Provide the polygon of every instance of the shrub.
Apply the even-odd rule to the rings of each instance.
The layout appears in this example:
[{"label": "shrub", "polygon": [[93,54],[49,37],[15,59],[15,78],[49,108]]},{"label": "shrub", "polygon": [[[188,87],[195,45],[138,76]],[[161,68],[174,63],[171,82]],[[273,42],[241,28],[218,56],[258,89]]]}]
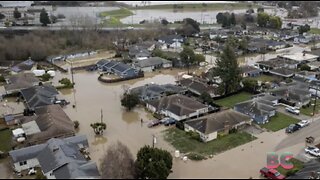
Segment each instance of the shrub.
[{"label": "shrub", "polygon": [[41,78],[42,81],[49,81],[51,77],[51,75],[47,73],[46,73],[42,75]]},{"label": "shrub", "polygon": [[5,82],[5,80],[4,76],[0,75],[0,82]]},{"label": "shrub", "polygon": [[190,153],[186,156],[191,160],[198,161],[204,160],[207,158],[205,156],[195,153]]},{"label": "shrub", "polygon": [[193,139],[198,141],[202,141],[201,137],[200,139],[200,134],[196,132],[192,131],[188,131],[187,134],[189,136]]}]

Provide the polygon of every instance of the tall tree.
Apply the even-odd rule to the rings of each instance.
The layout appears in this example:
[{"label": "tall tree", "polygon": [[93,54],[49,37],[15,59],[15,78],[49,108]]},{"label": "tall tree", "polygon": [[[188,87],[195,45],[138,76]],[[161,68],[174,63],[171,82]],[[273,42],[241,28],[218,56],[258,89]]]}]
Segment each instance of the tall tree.
[{"label": "tall tree", "polygon": [[135,171],[134,160],[132,155],[130,151],[127,146],[126,146],[120,142],[118,142],[109,147],[105,155],[102,160],[101,165],[101,175],[103,179],[134,179],[136,176]]},{"label": "tall tree", "polygon": [[46,25],[52,23],[50,22],[50,18],[49,18],[48,14],[44,8],[41,10],[40,17],[40,22],[41,22],[43,26],[48,26]]},{"label": "tall tree", "polygon": [[230,22],[231,25],[236,25],[236,21],[235,14],[233,13],[231,13]]},{"label": "tall tree", "polygon": [[1,13],[0,14],[0,20],[4,19],[5,17],[5,15]]},{"label": "tall tree", "polygon": [[258,13],[264,12],[264,8],[263,7],[259,7],[257,10]]},{"label": "tall tree", "polygon": [[228,94],[234,92],[236,92],[239,88],[241,79],[240,70],[233,48],[228,44],[227,44],[221,55],[217,60],[216,63],[216,67],[213,68],[212,71],[213,76],[219,76],[222,81],[222,82],[219,86],[219,90],[221,94]]},{"label": "tall tree", "polygon": [[266,27],[268,23],[269,19],[269,15],[266,13],[258,13],[257,22],[260,27]]},{"label": "tall tree", "polygon": [[219,12],[216,16],[216,20],[218,24],[222,24],[222,23],[224,19],[224,14],[221,12]]},{"label": "tall tree", "polygon": [[184,47],[182,52],[180,52],[180,58],[184,65],[186,65],[188,69],[188,75],[189,73],[190,64],[191,66],[195,61],[196,59],[194,51],[189,47]]},{"label": "tall tree", "polygon": [[129,111],[135,107],[135,106],[139,104],[139,97],[137,95],[133,94],[131,94],[125,93],[122,99],[121,100],[121,105],[127,108],[128,111],[129,109]]},{"label": "tall tree", "polygon": [[21,14],[16,6],[13,13],[14,18],[17,19],[21,18]]},{"label": "tall tree", "polygon": [[143,147],[139,151],[137,155],[137,159],[135,163],[137,172],[137,177],[143,179],[166,179],[169,175],[171,173],[172,165],[172,157],[170,153],[164,150],[147,146]]}]

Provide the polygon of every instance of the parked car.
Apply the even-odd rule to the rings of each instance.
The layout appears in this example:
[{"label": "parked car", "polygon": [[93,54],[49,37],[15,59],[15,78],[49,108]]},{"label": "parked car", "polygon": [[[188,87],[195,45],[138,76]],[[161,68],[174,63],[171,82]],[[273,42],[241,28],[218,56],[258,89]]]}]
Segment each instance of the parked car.
[{"label": "parked car", "polygon": [[174,125],[176,122],[176,120],[172,118],[171,118],[166,121],[164,123],[165,126]]},{"label": "parked car", "polygon": [[32,175],[36,174],[37,171],[33,168],[30,168],[28,174],[28,175]]},{"label": "parked car", "polygon": [[149,129],[150,128],[156,126],[160,124],[160,121],[158,120],[154,120],[152,121],[149,123],[148,124]]},{"label": "parked car", "polygon": [[296,124],[290,124],[292,125],[288,125],[290,126],[286,128],[286,133],[292,133],[300,129],[302,127],[300,125]]},{"label": "parked car", "polygon": [[274,169],[269,169],[265,167],[261,169],[260,170],[260,174],[265,177],[269,179],[285,179],[285,176],[281,174],[276,170]]},{"label": "parked car", "polygon": [[305,152],[311,155],[316,157],[320,157],[320,150],[318,148],[314,147],[307,147],[306,149],[305,147]]},{"label": "parked car", "polygon": [[160,120],[161,125],[162,124],[163,124],[171,118],[167,117],[166,117]]},{"label": "parked car", "polygon": [[299,115],[300,114],[300,110],[294,107],[288,107],[287,106],[286,111],[296,115]]},{"label": "parked car", "polygon": [[301,126],[301,128],[308,126],[310,123],[311,122],[307,120],[303,120],[301,121],[297,124]]}]

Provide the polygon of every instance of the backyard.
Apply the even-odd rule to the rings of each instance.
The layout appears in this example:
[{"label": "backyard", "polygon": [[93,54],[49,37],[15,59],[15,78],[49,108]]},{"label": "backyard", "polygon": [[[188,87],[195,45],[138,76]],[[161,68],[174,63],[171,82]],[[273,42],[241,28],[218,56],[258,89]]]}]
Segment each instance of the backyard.
[{"label": "backyard", "polygon": [[234,105],[241,102],[251,99],[252,94],[246,92],[242,92],[237,94],[221,99],[215,101],[215,103],[219,105],[231,108],[233,108]]},{"label": "backyard", "polygon": [[261,125],[259,125],[263,128],[265,128],[274,132],[278,131],[289,126],[290,124],[294,124],[298,122],[299,122],[299,120],[291,117],[282,113],[278,112],[277,113],[275,116],[271,117],[269,122],[267,124]]},{"label": "backyard", "polygon": [[178,150],[183,153],[193,153],[198,154],[204,156],[214,155],[247,143],[251,141],[256,139],[256,137],[244,132],[233,133],[222,137],[212,141],[205,143],[194,139],[190,136],[184,131],[176,128],[170,128],[164,131],[165,135],[164,136],[166,141],[167,141],[172,145]]},{"label": "backyard", "polygon": [[4,129],[0,130],[0,151],[5,152],[9,152],[11,149],[11,131],[8,129]]}]

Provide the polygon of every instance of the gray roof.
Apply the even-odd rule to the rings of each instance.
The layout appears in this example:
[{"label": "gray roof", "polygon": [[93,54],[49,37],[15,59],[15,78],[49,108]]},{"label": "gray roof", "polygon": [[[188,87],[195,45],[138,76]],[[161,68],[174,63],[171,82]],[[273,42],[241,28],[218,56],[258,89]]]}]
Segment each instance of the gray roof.
[{"label": "gray roof", "polygon": [[238,124],[242,122],[248,122],[252,119],[248,116],[230,109],[229,109],[227,110],[226,110],[215,113],[192,120],[186,121],[185,123],[190,126],[204,134],[209,134],[214,132],[223,130],[227,124],[230,128],[231,128]]},{"label": "gray roof", "polygon": [[160,66],[164,64],[170,64],[168,63],[172,64],[172,62],[162,58],[158,57],[152,57],[144,60],[140,60],[135,63],[136,66],[141,68],[148,67],[156,66]]},{"label": "gray roof", "polygon": [[157,111],[164,110],[166,110],[178,116],[181,116],[188,115],[195,112],[200,109],[206,108],[209,107],[205,105],[184,95],[176,94],[177,95],[173,95],[161,98],[160,100],[146,102],[156,108]]},{"label": "gray roof", "polygon": [[44,144],[29,147],[17,150],[11,151],[9,153],[14,163],[19,162],[25,160],[37,158],[44,173],[48,172],[53,171],[52,175],[55,175],[58,179],[62,178],[71,179],[84,177],[95,178],[100,178],[99,172],[95,163],[93,162],[87,161],[83,154],[80,151],[80,145],[85,147],[89,146],[86,136],[82,135],[83,136],[76,136],[68,138],[62,139],[51,139]]},{"label": "gray roof", "polygon": [[290,77],[294,75],[295,71],[285,68],[281,67],[283,68],[279,68],[271,70],[270,69],[270,73],[281,76],[286,77]]},{"label": "gray roof", "polygon": [[256,63],[258,64],[270,67],[276,68],[285,67],[289,65],[293,65],[298,64],[296,61],[292,60],[284,59],[277,57],[275,58],[274,58],[264,61],[260,61]]},{"label": "gray roof", "polygon": [[320,161],[319,159],[315,159],[313,160],[312,160],[306,163],[304,163],[303,168],[292,176],[287,177],[286,179],[310,179],[310,175],[314,172],[319,172],[320,170]]},{"label": "gray roof", "polygon": [[38,78],[32,73],[18,73],[20,74],[12,75],[6,78],[8,82],[8,84],[4,86],[6,91],[14,91],[14,90],[18,91],[24,89],[29,88],[40,82]]},{"label": "gray roof", "polygon": [[180,35],[169,35],[161,37],[158,39],[168,44],[171,44],[177,41],[182,42],[184,41],[184,38]]},{"label": "gray roof", "polygon": [[47,85],[37,86],[36,86],[21,90],[21,93],[28,107],[28,108],[35,109],[33,108],[44,106],[53,104],[53,102],[52,100],[59,94],[55,87],[51,86],[53,85],[45,84]]},{"label": "gray roof", "polygon": [[217,89],[217,87],[210,85],[208,85],[205,81],[205,80],[197,78],[193,78],[191,79],[183,79],[179,81],[177,81],[180,85],[187,88],[191,91],[196,92],[196,94],[200,95],[205,92],[209,93],[210,94],[218,94]]},{"label": "gray roof", "polygon": [[30,59],[25,61],[24,61],[18,64],[11,68],[11,70],[17,73],[24,71],[28,71],[32,69],[35,64],[35,62]]},{"label": "gray roof", "polygon": [[288,86],[280,87],[269,91],[271,93],[276,96],[284,99],[288,98],[291,100],[299,102],[303,102],[307,101],[311,99],[311,94],[308,89],[308,86],[305,86],[305,84],[297,83],[299,84],[295,84]]},{"label": "gray roof", "polygon": [[240,68],[242,73],[259,72],[261,72],[261,70],[256,68],[252,66],[243,66],[241,67]]},{"label": "gray roof", "polygon": [[276,108],[270,105],[268,104],[270,103],[263,103],[265,102],[258,99],[254,99],[252,100],[251,100],[239,103],[235,105],[236,108],[240,110],[241,108],[241,112],[245,112],[243,113],[251,115],[252,114],[259,115],[268,115],[271,111],[275,111],[276,109]]}]

